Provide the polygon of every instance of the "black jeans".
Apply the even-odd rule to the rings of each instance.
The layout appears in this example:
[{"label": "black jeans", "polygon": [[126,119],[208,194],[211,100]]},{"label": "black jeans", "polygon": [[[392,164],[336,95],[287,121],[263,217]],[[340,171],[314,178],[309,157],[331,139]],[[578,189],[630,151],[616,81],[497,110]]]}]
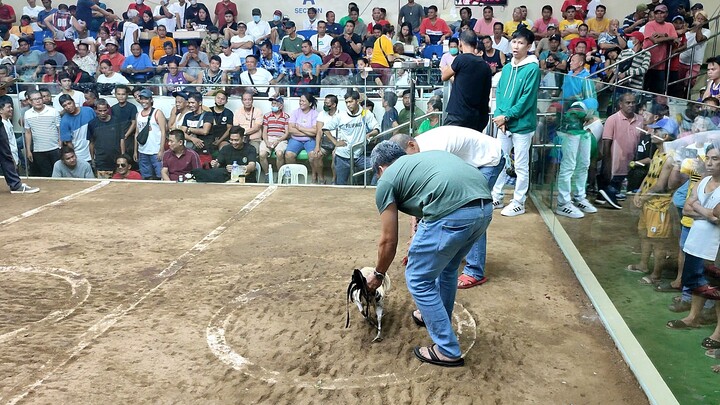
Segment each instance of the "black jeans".
[{"label": "black jeans", "polygon": [[60,159],[60,153],[59,149],[43,152],[33,152],[33,161],[30,165],[30,175],[37,177],[52,177],[53,168],[55,163]]},{"label": "black jeans", "polygon": [[463,116],[451,114],[448,113],[444,121],[443,125],[451,125],[463,127],[473,129],[478,131],[483,132],[489,121],[489,114],[482,114],[474,116]]},{"label": "black jeans", "polygon": [[22,183],[18,174],[14,159],[10,147],[9,140],[4,130],[0,134],[0,167],[1,167],[6,181],[11,190],[16,190],[20,188]]}]

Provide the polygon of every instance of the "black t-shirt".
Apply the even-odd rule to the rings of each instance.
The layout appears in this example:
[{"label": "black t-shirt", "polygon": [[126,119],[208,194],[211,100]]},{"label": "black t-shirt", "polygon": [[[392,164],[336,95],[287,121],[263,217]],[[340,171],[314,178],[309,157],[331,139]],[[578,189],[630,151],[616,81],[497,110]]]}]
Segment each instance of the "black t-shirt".
[{"label": "black t-shirt", "polygon": [[[137,118],[137,108],[135,105],[128,102],[123,108],[118,104],[112,105],[111,112],[112,117],[119,121],[122,126],[123,135],[127,132],[130,127]],[[134,145],[134,139],[131,135],[126,141],[126,153],[132,157]]]},{"label": "black t-shirt", "polygon": [[[185,9],[184,18],[185,22],[196,20],[199,9],[204,9],[209,20],[211,15],[207,7],[203,4],[199,3],[194,6],[190,6]],[[184,27],[177,27],[180,28],[186,28]]]},{"label": "black t-shirt", "polygon": [[[183,126],[191,128],[202,128],[206,122],[212,122],[212,115],[209,113],[202,112],[199,114],[195,114],[189,113],[184,116],[183,122]],[[211,132],[207,135],[193,135],[202,141],[206,145],[205,148],[209,150],[214,139],[212,137],[212,127]]]},{"label": "black t-shirt", "polygon": [[[228,165],[232,165],[234,161],[241,165],[247,165],[251,162],[255,162],[257,159],[257,153],[255,147],[248,143],[240,149],[236,149],[231,145],[224,146],[220,151],[217,159],[219,164],[219,167],[224,169]],[[255,176],[255,172],[251,173],[248,173],[246,177],[246,182],[254,182]],[[231,174],[226,171],[228,180]]]},{"label": "black t-shirt", "polygon": [[[360,57],[360,53],[355,52],[350,44],[346,39],[344,35],[338,38],[342,46],[343,52],[349,54],[355,64]],[[352,34],[351,40],[355,43],[362,43],[361,37],[356,34]]]},{"label": "black t-shirt", "polygon": [[450,65],[455,73],[452,90],[447,108],[447,113],[459,116],[476,116],[479,114],[487,119],[489,112],[489,100],[492,81],[492,74],[489,66],[480,56],[476,56],[471,54],[464,53],[458,55]]},{"label": "black t-shirt", "polygon": [[[224,36],[225,34],[225,32],[228,27],[227,25],[223,25],[223,26],[220,30],[220,34]],[[237,23],[233,22],[229,27],[231,30],[236,31],[237,31]]]},{"label": "black t-shirt", "polygon": [[228,127],[232,125],[234,117],[233,113],[227,108],[224,108],[222,112],[216,112],[213,107],[210,112],[205,114],[212,116],[212,126],[210,134],[213,141],[217,138],[220,138],[226,131]]},{"label": "black t-shirt", "polygon": [[106,171],[111,171],[115,169],[115,160],[121,153],[120,143],[124,136],[124,122],[119,121],[117,117],[111,116],[110,121],[104,122],[97,117],[88,124],[88,141],[94,142],[95,158],[95,162],[97,170]]}]

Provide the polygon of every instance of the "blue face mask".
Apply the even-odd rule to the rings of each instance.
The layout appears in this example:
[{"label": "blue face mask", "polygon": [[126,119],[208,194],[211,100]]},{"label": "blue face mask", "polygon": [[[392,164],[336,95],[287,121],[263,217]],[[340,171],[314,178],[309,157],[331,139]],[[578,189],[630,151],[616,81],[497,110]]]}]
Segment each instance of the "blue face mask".
[{"label": "blue face mask", "polygon": [[273,17],[273,21],[280,21],[281,17],[277,15],[274,15]]},{"label": "blue face mask", "polygon": [[275,106],[272,106],[271,109],[272,112],[277,112],[279,111],[279,107]]},{"label": "blue face mask", "polygon": [[457,49],[459,48],[449,48],[449,53],[453,56],[457,55],[459,50]]},{"label": "blue face mask", "polygon": [[627,47],[628,49],[632,49],[634,45],[634,42],[632,40],[628,40],[627,43]]},{"label": "blue face mask", "polygon": [[256,23],[259,23],[261,19],[261,16],[255,15],[251,17],[254,19],[252,20]]}]

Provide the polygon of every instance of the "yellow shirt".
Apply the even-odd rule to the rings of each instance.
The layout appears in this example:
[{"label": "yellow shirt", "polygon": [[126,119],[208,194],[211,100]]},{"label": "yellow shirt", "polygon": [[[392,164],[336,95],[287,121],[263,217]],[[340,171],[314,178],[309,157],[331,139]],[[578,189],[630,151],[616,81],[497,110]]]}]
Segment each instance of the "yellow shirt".
[{"label": "yellow shirt", "polygon": [[23,27],[13,26],[10,28],[9,32],[18,36],[18,37],[22,37],[23,35],[30,36],[34,35],[34,32],[31,26],[28,25]]},{"label": "yellow shirt", "polygon": [[595,18],[591,18],[593,19],[588,19],[586,23],[588,26],[590,31],[593,31],[599,34],[600,33],[607,31],[608,28],[610,23],[610,20],[606,18],[603,18],[603,20],[599,21]]},{"label": "yellow shirt", "polygon": [[150,46],[154,48],[153,54],[149,55],[154,62],[158,61],[161,58],[166,55],[163,45],[164,45],[164,42],[169,41],[173,43],[173,48],[177,48],[176,44],[174,39],[170,37],[166,37],[161,39],[159,36],[154,36],[150,42]]},{"label": "yellow shirt", "polygon": [[381,65],[385,67],[390,67],[386,55],[390,55],[394,54],[393,45],[391,40],[385,35],[381,35],[374,43],[372,55],[371,60],[371,64],[375,63]]},{"label": "yellow shirt", "polygon": [[[560,22],[559,27],[559,31],[562,36],[562,30],[565,30],[569,28],[573,28],[577,29],[582,22],[581,20],[574,20],[571,22],[565,19]],[[562,37],[566,42],[579,37],[579,34],[575,33],[573,34],[569,34]]]},{"label": "yellow shirt", "polygon": [[513,20],[506,22],[504,25],[504,34],[509,37],[511,37],[516,30],[517,32],[517,28],[521,23],[526,25],[527,26],[529,30],[530,25],[527,20],[525,20],[518,22],[517,22]]}]

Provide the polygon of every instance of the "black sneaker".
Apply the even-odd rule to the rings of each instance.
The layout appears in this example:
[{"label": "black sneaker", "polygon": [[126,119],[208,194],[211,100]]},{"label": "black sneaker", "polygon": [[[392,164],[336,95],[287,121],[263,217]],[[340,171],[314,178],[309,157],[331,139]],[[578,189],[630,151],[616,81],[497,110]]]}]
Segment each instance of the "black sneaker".
[{"label": "black sneaker", "polygon": [[616,196],[612,195],[604,190],[600,190],[599,192],[600,194],[609,206],[615,209],[622,209],[622,207],[615,197]]},{"label": "black sneaker", "polygon": [[595,204],[604,206],[605,204],[606,206],[607,202],[603,196],[598,192],[597,196],[596,194]]}]

